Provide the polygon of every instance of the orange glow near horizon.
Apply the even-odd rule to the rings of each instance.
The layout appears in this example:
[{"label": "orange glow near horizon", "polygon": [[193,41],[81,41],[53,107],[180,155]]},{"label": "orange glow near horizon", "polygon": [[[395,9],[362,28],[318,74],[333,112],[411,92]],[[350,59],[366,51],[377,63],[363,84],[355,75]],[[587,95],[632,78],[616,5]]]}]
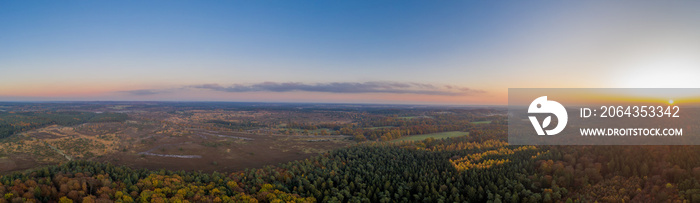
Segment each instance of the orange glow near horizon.
[{"label": "orange glow near horizon", "polygon": [[84,96],[95,96],[111,92],[119,91],[121,89],[119,86],[111,85],[81,85],[73,84],[51,85],[38,85],[27,85],[21,88],[12,88],[10,87],[0,88],[0,95],[5,96],[37,97],[61,97]]},{"label": "orange glow near horizon", "polygon": [[[0,98],[19,97],[24,101],[35,100],[39,101],[48,100],[77,101],[85,100],[116,101],[199,101],[264,102],[300,102],[323,103],[366,103],[411,104],[462,105],[509,105],[508,91],[500,88],[492,88],[480,93],[471,93],[463,95],[426,95],[407,93],[403,94],[395,93],[336,93],[299,91],[277,92],[263,91],[241,92],[229,92],[190,88],[162,88],[168,86],[143,86],[149,88],[140,88],[136,85],[127,88],[114,84],[90,85],[73,84],[49,85],[34,84],[24,86],[20,88],[6,87],[0,87]],[[700,95],[663,94],[658,96],[627,92],[623,89],[601,93],[584,89],[571,92],[564,91],[548,95],[554,100],[567,105],[587,104],[616,105],[648,104],[655,105],[700,105]],[[126,92],[130,91],[150,89],[163,91],[156,94],[133,95]],[[522,99],[522,101],[515,101],[515,104],[529,104],[532,99]],[[516,97],[520,95],[511,95]]]},{"label": "orange glow near horizon", "polygon": [[35,84],[19,88],[9,87],[0,88],[0,97],[21,97],[23,101],[28,100],[60,100],[64,101],[95,100],[109,101],[113,100],[126,101],[199,101],[264,102],[301,102],[324,103],[360,103],[417,104],[456,105],[507,105],[507,91],[489,91],[464,95],[434,95],[383,93],[335,93],[299,91],[279,92],[260,91],[256,92],[226,92],[207,90],[171,88],[160,94],[148,95],[130,95],[124,92],[135,90],[148,89],[150,88],[121,88],[117,85],[89,85],[65,84],[52,86]]}]

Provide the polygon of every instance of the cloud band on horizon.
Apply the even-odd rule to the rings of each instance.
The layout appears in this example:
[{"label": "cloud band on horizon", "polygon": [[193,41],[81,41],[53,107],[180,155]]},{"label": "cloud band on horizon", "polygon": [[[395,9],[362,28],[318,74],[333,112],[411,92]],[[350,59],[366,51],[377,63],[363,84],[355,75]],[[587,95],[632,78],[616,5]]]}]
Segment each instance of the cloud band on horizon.
[{"label": "cloud band on horizon", "polygon": [[[372,82],[342,82],[320,83],[284,82],[285,83],[271,82],[267,82],[248,84],[235,84],[228,86],[223,86],[215,83],[186,86],[182,89],[201,89],[225,92],[292,92],[296,91],[309,92],[338,93],[341,94],[346,93],[350,94],[363,93],[378,93],[401,94],[436,95],[453,96],[481,94],[486,91],[474,89],[449,85],[436,85],[423,83],[407,82],[396,82],[374,81]],[[153,95],[169,91],[146,89],[139,90],[121,91],[129,94],[137,96]]]},{"label": "cloud band on horizon", "polygon": [[453,96],[460,95],[465,95],[485,92],[481,90],[476,90],[468,88],[458,87],[448,85],[444,86],[437,86],[430,84],[409,82],[411,83],[395,82],[375,82],[343,82],[321,83],[312,83],[290,82],[283,83],[271,82],[266,82],[251,84],[235,84],[227,87],[216,84],[207,84],[188,86],[191,88],[205,89],[226,92],[258,92],[262,91],[273,92],[287,92],[298,91],[313,92],[336,93],[380,93],[403,94],[441,95],[449,95]]}]

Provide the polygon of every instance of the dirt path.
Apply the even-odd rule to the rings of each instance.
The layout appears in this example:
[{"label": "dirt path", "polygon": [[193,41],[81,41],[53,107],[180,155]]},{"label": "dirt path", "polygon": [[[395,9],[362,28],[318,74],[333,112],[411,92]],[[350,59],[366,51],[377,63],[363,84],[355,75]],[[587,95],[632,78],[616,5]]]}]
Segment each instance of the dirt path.
[{"label": "dirt path", "polygon": [[204,132],[200,132],[200,133],[213,136],[221,137],[226,138],[230,138],[243,140],[250,141],[255,140],[252,138],[240,137],[236,136],[224,135],[219,134],[215,134]]},{"label": "dirt path", "polygon": [[153,151],[166,146],[173,146],[183,144],[181,143],[179,144],[163,144],[153,148],[147,151],[138,153],[140,155],[158,156],[161,157],[181,158],[202,158],[202,156],[198,155],[176,155],[164,154],[160,154],[152,153],[152,151]]},{"label": "dirt path", "polygon": [[73,159],[73,158],[66,154],[61,150],[55,147],[44,141],[42,141],[45,145],[49,147],[61,155],[65,157],[68,161],[72,161]]}]

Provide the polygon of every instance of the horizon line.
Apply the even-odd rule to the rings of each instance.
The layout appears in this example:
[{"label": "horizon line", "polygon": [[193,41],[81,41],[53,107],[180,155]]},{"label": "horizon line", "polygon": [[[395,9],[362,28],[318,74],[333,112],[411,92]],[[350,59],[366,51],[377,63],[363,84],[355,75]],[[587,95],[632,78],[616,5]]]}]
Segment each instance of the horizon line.
[{"label": "horizon line", "polygon": [[133,100],[68,100],[64,101],[56,100],[45,100],[47,101],[35,100],[13,101],[0,100],[0,103],[75,103],[98,102],[124,102],[145,103],[149,102],[172,103],[255,103],[278,104],[321,104],[344,105],[391,105],[414,106],[473,106],[483,106],[490,107],[488,106],[499,107],[507,107],[507,104],[456,104],[422,103],[417,103],[413,104],[409,103],[374,103],[366,102],[368,103],[360,102],[351,103],[335,102],[305,102],[283,101],[218,101],[212,100],[208,101],[194,100],[182,100],[178,101],[156,100],[145,101]]}]

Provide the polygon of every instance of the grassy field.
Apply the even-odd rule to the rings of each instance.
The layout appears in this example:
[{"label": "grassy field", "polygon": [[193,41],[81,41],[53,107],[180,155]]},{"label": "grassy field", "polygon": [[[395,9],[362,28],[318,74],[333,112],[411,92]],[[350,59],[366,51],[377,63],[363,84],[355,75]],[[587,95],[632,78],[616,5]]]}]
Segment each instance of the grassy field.
[{"label": "grassy field", "polygon": [[473,122],[470,123],[474,124],[489,124],[492,122],[490,121],[477,121]]},{"label": "grassy field", "polygon": [[397,139],[391,141],[391,142],[412,141],[423,140],[428,138],[431,137],[435,139],[442,139],[446,138],[453,137],[465,136],[469,134],[468,132],[455,131],[452,131],[448,132],[434,133],[428,134],[416,135],[404,137]]},{"label": "grassy field", "polygon": [[[319,128],[321,129],[312,130],[308,130],[308,133],[312,134],[316,133],[320,135],[322,131],[322,130],[326,130],[327,134],[328,132],[329,134],[334,132],[334,130],[326,128]],[[303,129],[295,128],[294,128],[290,130],[292,130],[296,132],[297,133],[303,133],[304,131]]]}]

